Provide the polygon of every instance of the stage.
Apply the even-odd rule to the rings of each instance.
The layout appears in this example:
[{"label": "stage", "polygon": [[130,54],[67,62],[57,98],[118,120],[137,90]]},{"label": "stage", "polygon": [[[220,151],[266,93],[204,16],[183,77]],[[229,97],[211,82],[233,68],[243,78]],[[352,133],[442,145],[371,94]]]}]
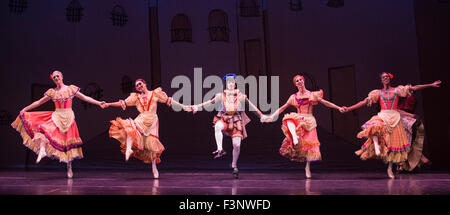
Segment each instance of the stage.
[{"label": "stage", "polygon": [[1,170],[0,175],[0,195],[7,195],[446,195],[450,194],[450,173],[432,173],[398,174],[396,179],[388,179],[384,171],[368,172],[337,172],[313,171],[313,178],[306,180],[303,172],[290,170],[284,171],[261,171],[241,170],[239,179],[233,179],[230,171],[221,170],[215,171],[168,171],[160,169],[160,179],[153,179],[151,171],[135,170],[98,170],[74,169],[74,179],[66,179],[66,171],[62,168],[53,170],[42,170],[38,169],[26,170]]}]

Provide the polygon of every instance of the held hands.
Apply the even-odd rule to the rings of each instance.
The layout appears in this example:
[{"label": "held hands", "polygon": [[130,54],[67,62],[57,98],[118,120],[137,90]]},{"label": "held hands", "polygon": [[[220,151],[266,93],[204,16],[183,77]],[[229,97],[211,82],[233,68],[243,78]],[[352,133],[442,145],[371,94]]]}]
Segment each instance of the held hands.
[{"label": "held hands", "polygon": [[349,111],[347,107],[345,106],[341,106],[343,107],[339,107],[339,109],[338,109],[341,113],[345,113]]},{"label": "held hands", "polygon": [[108,106],[109,108],[109,104],[104,101],[100,102],[100,105],[99,106],[103,109],[107,108]]},{"label": "held hands", "polygon": [[261,124],[262,123],[265,123],[266,121],[266,123],[274,121],[273,120],[273,116],[270,116],[262,115],[260,119]]},{"label": "held hands", "polygon": [[196,105],[192,105],[188,106],[182,105],[184,111],[189,112],[193,112],[194,115],[198,110],[198,107]]}]

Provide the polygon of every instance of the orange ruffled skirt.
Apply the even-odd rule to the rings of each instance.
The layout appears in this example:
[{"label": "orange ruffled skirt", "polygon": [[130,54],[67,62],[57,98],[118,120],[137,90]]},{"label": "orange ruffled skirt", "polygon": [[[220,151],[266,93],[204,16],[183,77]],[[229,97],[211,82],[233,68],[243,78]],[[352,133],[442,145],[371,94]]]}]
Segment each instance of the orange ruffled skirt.
[{"label": "orange ruffled skirt", "polygon": [[117,117],[116,120],[111,120],[111,125],[109,131],[109,135],[120,142],[121,151],[124,155],[126,152],[126,146],[127,136],[132,138],[132,148],[133,152],[131,156],[140,160],[146,163],[152,163],[155,159],[157,164],[161,162],[160,157],[162,153],[165,149],[157,136],[152,135],[146,136],[141,133],[136,126],[132,119],[124,119]]},{"label": "orange ruffled skirt", "polygon": [[[359,156],[363,160],[372,158],[381,159],[385,162],[401,163],[407,160],[408,156],[408,152],[410,148],[410,144],[406,135],[402,122],[398,122],[398,123],[395,127],[391,128],[387,125],[384,122],[378,115],[374,116],[362,126],[363,130],[359,133],[357,135],[358,138],[368,138],[361,148],[361,149],[354,153]],[[378,143],[380,147],[380,154],[377,156],[375,152],[374,144],[372,138],[370,136],[378,136]]]},{"label": "orange ruffled skirt", "polygon": [[[290,113],[285,115],[283,119],[282,130],[285,136],[279,151],[281,155],[295,162],[303,162],[308,161],[308,162],[321,160],[320,143],[318,140],[317,132],[315,126],[316,125],[310,125],[310,121],[300,114],[296,113]],[[295,147],[292,141],[292,136],[288,129],[287,122],[292,121],[296,127],[296,133],[299,138],[298,144]],[[312,126],[314,128],[306,129]],[[306,117],[313,117],[312,115]]]},{"label": "orange ruffled skirt", "polygon": [[74,120],[68,130],[64,133],[62,133],[53,121],[52,118],[53,111],[37,111],[35,112],[27,112],[21,113],[11,125],[14,128],[19,132],[23,140],[24,145],[36,153],[39,153],[41,146],[44,146],[48,157],[52,159],[59,159],[59,161],[67,163],[75,159],[79,159],[83,158],[82,147],[82,141],[80,137],[76,123]]}]

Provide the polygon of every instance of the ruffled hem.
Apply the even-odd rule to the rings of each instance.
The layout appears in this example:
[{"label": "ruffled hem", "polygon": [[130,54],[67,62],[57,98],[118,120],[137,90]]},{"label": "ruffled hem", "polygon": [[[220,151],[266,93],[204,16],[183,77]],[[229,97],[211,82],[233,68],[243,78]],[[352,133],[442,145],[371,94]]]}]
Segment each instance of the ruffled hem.
[{"label": "ruffled hem", "polygon": [[116,120],[112,120],[109,132],[110,137],[115,139],[120,142],[121,151],[124,155],[126,152],[126,142],[127,136],[130,136],[132,140],[132,148],[133,152],[131,156],[143,161],[145,163],[152,163],[155,159],[157,164],[161,162],[160,157],[162,153],[165,149],[164,147],[156,136],[150,135],[146,137],[141,135],[137,129],[132,127],[132,122],[120,118],[116,118]]},{"label": "ruffled hem", "polygon": [[410,146],[405,146],[400,150],[392,150],[392,147],[387,147],[385,143],[381,141],[380,140],[379,146],[380,144],[380,154],[376,155],[373,142],[371,139],[368,139],[365,144],[361,147],[361,149],[356,151],[355,154],[359,156],[360,156],[361,160],[374,159],[378,159],[382,160],[386,163],[391,162],[398,164],[398,163],[402,163],[406,161],[408,157],[408,152],[410,148]]},{"label": "ruffled hem", "polygon": [[[140,160],[147,164],[151,163],[155,160],[156,160],[156,164],[159,164],[161,161],[160,157],[165,149],[158,139],[152,136],[147,137],[152,139],[146,141],[145,145],[145,149],[142,150],[134,147],[132,147],[133,152],[131,156]],[[120,143],[121,151],[124,155],[126,152],[126,143]]]},{"label": "ruffled hem", "polygon": [[299,140],[300,143],[295,146],[295,150],[291,141],[287,138],[285,138],[280,149],[279,148],[279,153],[283,156],[295,162],[303,162],[307,161],[310,162],[319,161],[323,158],[321,158],[320,147],[320,142],[316,141],[312,142],[304,141]]},{"label": "ruffled hem", "polygon": [[61,162],[69,163],[75,159],[79,159],[83,158],[83,155],[81,146],[76,147],[70,149],[66,151],[60,151],[54,148],[50,143],[49,139],[43,134],[38,132],[34,133],[30,128],[26,126],[19,116],[11,125],[21,136],[23,140],[23,144],[28,148],[37,154],[39,153],[42,142],[45,146],[45,151],[47,155],[50,159],[57,159]]},{"label": "ruffled hem", "polygon": [[367,123],[362,126],[363,130],[357,134],[357,138],[362,138],[366,137],[367,138],[371,136],[378,136],[385,137],[388,133],[383,125],[379,123]]}]

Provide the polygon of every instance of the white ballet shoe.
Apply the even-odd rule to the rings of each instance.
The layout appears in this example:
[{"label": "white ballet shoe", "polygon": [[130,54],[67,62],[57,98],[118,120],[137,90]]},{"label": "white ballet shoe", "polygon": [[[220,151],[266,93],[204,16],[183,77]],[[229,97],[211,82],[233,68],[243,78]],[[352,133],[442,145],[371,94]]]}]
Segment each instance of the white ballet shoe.
[{"label": "white ballet shoe", "polygon": [[44,158],[46,155],[46,154],[45,150],[40,150],[39,154],[37,158],[36,163],[39,163],[43,157]]},{"label": "white ballet shoe", "polygon": [[128,161],[130,157],[130,155],[134,152],[130,149],[127,149],[125,155],[125,160]]}]

